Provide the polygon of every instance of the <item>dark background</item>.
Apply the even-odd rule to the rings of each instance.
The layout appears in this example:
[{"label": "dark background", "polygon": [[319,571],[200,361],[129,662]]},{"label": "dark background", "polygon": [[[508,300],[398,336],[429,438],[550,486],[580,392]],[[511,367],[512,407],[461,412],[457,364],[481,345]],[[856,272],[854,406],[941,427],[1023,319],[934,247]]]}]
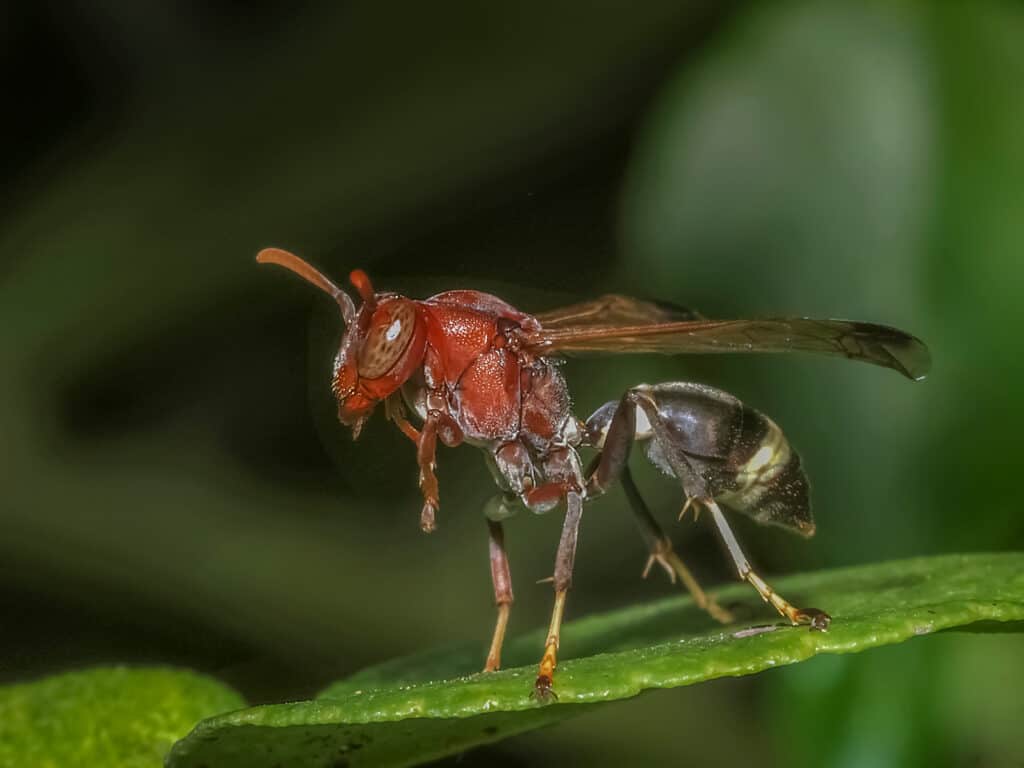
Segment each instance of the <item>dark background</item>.
[{"label": "dark background", "polygon": [[[222,677],[257,702],[300,698],[367,664],[435,645],[476,641],[483,657],[493,618],[481,505],[493,487],[479,455],[469,448],[441,452],[442,507],[434,536],[420,534],[413,454],[406,440],[378,416],[355,445],[334,421],[327,376],[340,328],[333,305],[308,287],[252,260],[257,249],[274,244],[300,253],[339,279],[359,265],[383,288],[420,296],[460,286],[488,289],[531,311],[613,290],[693,306],[711,316],[798,314],[862,318],[906,327],[930,343],[936,365],[928,382],[914,385],[883,369],[808,358],[607,358],[566,364],[580,416],[637,382],[694,379],[725,388],[781,422],[812,477],[819,535],[808,542],[736,521],[754,561],[769,575],[906,556],[1022,548],[1020,291],[1024,283],[1024,13],[1020,3],[728,2],[429,4],[54,1],[5,5],[0,16],[6,110],[0,129],[0,451],[0,680],[11,681],[107,660],[184,664]],[[758,676],[654,694],[468,754],[462,765],[607,764],[1020,765],[1024,750],[1019,724],[1024,647],[1012,636],[950,634],[857,656],[825,658]],[[663,578],[639,579],[645,553],[616,494],[595,504],[583,525],[570,617],[671,593]],[[513,633],[546,623],[551,592],[532,582],[548,575],[560,524],[555,515],[512,520],[507,530],[517,596]],[[733,578],[704,523],[672,527],[680,549],[708,584]],[[668,526],[680,503],[680,489],[638,466],[653,507]]]}]

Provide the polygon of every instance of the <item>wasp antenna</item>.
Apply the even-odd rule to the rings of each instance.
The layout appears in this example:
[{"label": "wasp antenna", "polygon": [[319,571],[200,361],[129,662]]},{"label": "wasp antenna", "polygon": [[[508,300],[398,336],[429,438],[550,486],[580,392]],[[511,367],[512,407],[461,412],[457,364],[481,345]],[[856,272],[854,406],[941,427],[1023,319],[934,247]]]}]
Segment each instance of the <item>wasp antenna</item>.
[{"label": "wasp antenna", "polygon": [[375,293],[368,275],[362,269],[355,269],[350,274],[350,281],[361,297],[366,305],[375,306]]},{"label": "wasp antenna", "polygon": [[332,281],[303,259],[289,252],[276,248],[265,248],[258,253],[256,257],[257,262],[276,264],[290,270],[331,296],[338,304],[346,325],[353,325],[356,315],[356,309],[350,296]]}]

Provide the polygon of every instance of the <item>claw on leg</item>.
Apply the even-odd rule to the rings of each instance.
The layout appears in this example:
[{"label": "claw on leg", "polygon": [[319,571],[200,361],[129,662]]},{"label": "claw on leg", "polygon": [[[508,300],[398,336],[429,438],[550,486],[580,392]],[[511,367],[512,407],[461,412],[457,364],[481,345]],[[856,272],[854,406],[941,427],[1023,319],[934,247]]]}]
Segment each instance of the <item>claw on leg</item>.
[{"label": "claw on leg", "polygon": [[694,497],[688,497],[685,502],[678,516],[677,520],[681,522],[685,517],[687,512],[692,508],[694,513],[694,522],[698,522],[700,511],[700,507],[699,500]]},{"label": "claw on leg", "polygon": [[436,512],[438,508],[438,503],[434,500],[426,500],[421,511],[420,525],[421,529],[424,533],[432,533],[436,528]]},{"label": "claw on leg", "polygon": [[812,608],[807,608],[803,609],[798,609],[796,613],[796,623],[803,624],[809,624],[810,630],[821,631],[827,631],[831,622],[831,616],[827,613],[818,609]]},{"label": "claw on leg", "polygon": [[670,582],[674,584],[676,581],[676,573],[663,554],[659,553],[651,553],[648,558],[641,575],[643,579],[647,579],[653,566],[656,563],[664,570]]},{"label": "claw on leg", "polygon": [[558,695],[553,689],[553,682],[551,676],[539,675],[536,681],[534,689],[531,693],[531,697],[535,698],[542,703],[547,703],[552,700],[558,701]]},{"label": "claw on leg", "polygon": [[438,484],[434,470],[436,465],[432,462],[421,467],[420,478],[420,486],[424,501],[421,512],[420,523],[421,530],[426,533],[432,533],[436,528],[436,513],[439,507]]},{"label": "claw on leg", "polygon": [[532,694],[540,703],[545,703],[553,699],[557,701],[558,697],[553,688],[553,679],[554,671],[557,665],[557,638],[553,639],[549,637],[539,669]]},{"label": "claw on leg", "polygon": [[567,594],[567,590],[559,590],[556,594],[548,636],[546,641],[544,654],[538,668],[538,673],[532,695],[541,702],[546,702],[553,698],[557,700],[557,696],[552,688],[554,673],[557,666],[557,653],[559,644],[560,628]]}]

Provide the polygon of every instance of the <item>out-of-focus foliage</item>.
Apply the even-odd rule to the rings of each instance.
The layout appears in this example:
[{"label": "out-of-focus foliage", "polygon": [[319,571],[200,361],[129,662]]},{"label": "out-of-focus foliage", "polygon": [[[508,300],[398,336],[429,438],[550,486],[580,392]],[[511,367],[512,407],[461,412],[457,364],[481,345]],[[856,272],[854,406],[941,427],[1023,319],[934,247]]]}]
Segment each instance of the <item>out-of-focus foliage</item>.
[{"label": "out-of-focus foliage", "polygon": [[[851,653],[971,624],[981,630],[1024,629],[1024,554],[952,556],[906,560],[788,578],[779,587],[786,594],[829,607],[835,622],[827,633],[777,623],[713,628],[691,635],[684,628],[705,626],[711,621],[686,598],[672,599],[572,622],[565,627],[563,648],[584,656],[561,662],[556,678],[557,704],[542,705],[531,696],[537,651],[545,639],[539,631],[510,643],[504,656],[512,666],[500,672],[480,674],[475,651],[437,652],[394,661],[362,672],[327,689],[318,700],[253,708],[207,720],[175,748],[169,763],[174,768],[209,765],[222,766],[320,768],[340,759],[352,766],[409,766],[579,715],[590,705],[631,697],[646,690],[683,686],[719,677],[745,675],[807,659],[818,654]],[[722,593],[720,600],[741,615],[764,614],[749,588],[735,586]]]},{"label": "out-of-focus foliage", "polygon": [[4,768],[92,766],[107,768],[160,768],[172,744],[190,730],[196,720],[244,706],[242,698],[224,685],[194,673],[164,668],[110,668],[64,673],[37,682],[0,687],[0,765]]},{"label": "out-of-focus foliage", "polygon": [[[935,361],[932,377],[923,387],[828,365],[758,363],[726,371],[729,386],[746,396],[757,364],[756,404],[778,417],[807,458],[818,501],[828,499],[815,547],[831,562],[959,548],[1020,548],[1024,527],[1017,509],[1017,437],[1024,429],[1020,395],[1024,374],[1019,337],[1022,327],[1017,287],[1024,278],[1024,148],[1018,138],[1024,134],[1024,14],[1018,5],[979,3],[952,5],[807,3],[753,13],[736,27],[703,68],[687,70],[668,87],[640,144],[625,201],[625,238],[648,291],[667,284],[691,286],[732,313],[787,311],[872,318],[911,328],[930,343]],[[794,675],[772,689],[771,707],[782,744],[801,743],[786,759],[790,765],[932,765],[943,762],[1002,760],[1001,754],[1024,754],[1024,744],[1012,733],[978,735],[978,717],[947,721],[935,701],[963,699],[959,668],[986,664],[984,648],[974,657],[922,648],[908,660],[842,661]],[[1024,682],[1023,657],[1004,660],[1006,679]],[[1007,696],[1000,683],[990,694],[996,701]]]},{"label": "out-of-focus foliage", "polygon": [[[860,2],[587,4],[407,4],[400,11],[364,1],[239,10],[233,3],[154,3],[20,4],[0,28],[18,88],[0,179],[0,416],[5,445],[0,503],[0,673],[5,681],[99,660],[174,661],[219,674],[257,701],[298,698],[367,664],[452,641],[486,646],[492,620],[482,505],[492,483],[472,448],[441,452],[441,529],[429,538],[418,533],[414,459],[406,440],[374,419],[355,445],[334,422],[326,378],[338,325],[328,301],[252,263],[257,248],[274,243],[300,252],[340,278],[354,265],[367,268],[378,286],[423,295],[457,286],[489,288],[528,310],[613,289],[695,306],[710,316],[790,313],[847,316],[902,325],[928,341],[936,361],[931,379],[917,386],[870,367],[801,359],[642,359],[571,362],[565,366],[581,416],[635,382],[691,378],[726,388],[783,425],[811,474],[819,535],[809,543],[741,524],[745,545],[768,574],[927,553],[1024,548],[1017,496],[1017,436],[1024,433],[1018,299],[1024,252],[1024,10],[1018,2]],[[1024,753],[1016,707],[1024,670],[1019,637],[957,637],[814,662],[781,673],[657,694],[468,755],[464,764],[625,763],[872,765],[1003,765]],[[621,606],[673,589],[637,578],[645,553],[616,494],[595,504],[584,522],[570,616]],[[507,530],[517,597],[513,630],[545,624],[551,591],[532,582],[549,574],[560,522],[552,517],[512,521]],[[680,548],[705,582],[731,578],[707,529],[690,526],[675,531]],[[652,506],[667,524],[680,504],[678,487],[636,467]],[[62,99],[59,83],[73,83],[75,99]]]}]

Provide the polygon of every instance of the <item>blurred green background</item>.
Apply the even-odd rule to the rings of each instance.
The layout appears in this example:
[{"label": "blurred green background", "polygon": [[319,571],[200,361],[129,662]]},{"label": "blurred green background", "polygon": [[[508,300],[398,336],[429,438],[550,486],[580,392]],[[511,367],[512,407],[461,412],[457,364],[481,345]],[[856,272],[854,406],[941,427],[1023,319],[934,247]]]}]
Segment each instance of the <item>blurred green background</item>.
[{"label": "blurred green background", "polygon": [[[493,619],[482,504],[493,487],[479,455],[469,448],[441,452],[439,531],[422,536],[412,448],[378,416],[355,445],[334,421],[327,376],[340,328],[333,305],[303,283],[253,263],[256,250],[273,244],[299,252],[338,278],[360,265],[385,289],[421,296],[460,286],[488,289],[531,311],[613,290],[693,306],[712,317],[800,314],[868,319],[908,328],[929,342],[936,363],[929,381],[914,385],[883,369],[805,358],[607,358],[566,364],[580,416],[639,381],[696,380],[722,387],[778,420],[801,453],[812,480],[819,535],[809,542],[736,521],[753,560],[769,575],[921,554],[1022,549],[1024,521],[1019,513],[1024,252],[1024,5],[1014,2],[723,2],[416,4],[162,0],[11,4],[0,12],[0,39],[9,83],[0,157],[0,451],[0,682],[106,661],[170,662],[217,674],[257,702],[299,698],[367,664],[434,645],[478,642],[483,659]],[[645,697],[467,754],[459,765],[640,765],[1021,766],[1024,647],[1017,636],[958,634]],[[656,597],[675,589],[661,578],[639,579],[645,554],[618,493],[594,504],[583,525],[570,617]],[[506,529],[517,597],[512,632],[546,623],[551,589],[533,582],[549,574],[560,523],[555,515],[515,519]],[[707,584],[733,577],[706,527],[672,526],[679,549]],[[681,491],[642,466],[638,477],[666,526],[675,518]]]}]

